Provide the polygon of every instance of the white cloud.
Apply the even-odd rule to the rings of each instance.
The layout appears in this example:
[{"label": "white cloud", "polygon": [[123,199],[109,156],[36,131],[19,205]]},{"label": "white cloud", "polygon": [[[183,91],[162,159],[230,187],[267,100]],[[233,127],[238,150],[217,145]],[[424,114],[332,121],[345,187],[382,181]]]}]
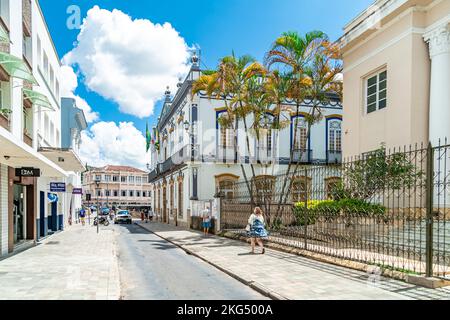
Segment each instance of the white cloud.
[{"label": "white cloud", "polygon": [[146,152],[146,140],[143,134],[130,122],[122,122],[118,125],[113,122],[97,122],[89,130],[82,132],[82,141],[80,151],[80,156],[83,161],[89,165],[98,167],[108,165],[127,165],[146,170],[146,164],[150,161],[149,156]]},{"label": "white cloud", "polygon": [[62,77],[64,80],[61,84],[61,93],[62,97],[74,98],[78,107],[84,111],[87,123],[91,123],[99,120],[99,114],[96,112],[94,112],[86,100],[79,96],[74,93],[78,85],[78,79],[72,67],[63,65],[61,69]]},{"label": "white cloud", "polygon": [[81,72],[84,76],[85,86],[106,98],[117,103],[121,112],[142,118],[152,115],[155,103],[161,98],[167,85],[174,89],[179,78],[187,73],[188,69],[187,61],[189,56],[188,47],[185,41],[169,23],[155,24],[148,20],[142,19],[131,20],[132,18],[119,10],[108,11],[95,6],[89,10],[81,28],[77,46],[62,59],[64,63],[70,65],[78,65]]}]

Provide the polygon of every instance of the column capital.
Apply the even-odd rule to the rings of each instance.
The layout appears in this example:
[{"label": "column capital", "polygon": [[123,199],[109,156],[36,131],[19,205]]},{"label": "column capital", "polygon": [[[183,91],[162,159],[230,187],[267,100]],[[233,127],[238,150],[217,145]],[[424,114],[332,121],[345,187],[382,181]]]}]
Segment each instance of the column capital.
[{"label": "column capital", "polygon": [[450,24],[446,23],[446,24],[440,26],[424,34],[424,39],[429,45],[429,49],[431,59],[432,58],[438,55],[446,53],[450,53]]}]

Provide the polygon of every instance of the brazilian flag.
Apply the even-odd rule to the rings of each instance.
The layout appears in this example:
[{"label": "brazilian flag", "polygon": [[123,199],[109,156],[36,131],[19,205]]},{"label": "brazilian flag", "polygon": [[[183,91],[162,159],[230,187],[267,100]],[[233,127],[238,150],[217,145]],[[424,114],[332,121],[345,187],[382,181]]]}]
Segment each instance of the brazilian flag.
[{"label": "brazilian flag", "polygon": [[146,151],[147,153],[150,149],[151,143],[151,134],[148,127],[148,122],[146,125]]}]

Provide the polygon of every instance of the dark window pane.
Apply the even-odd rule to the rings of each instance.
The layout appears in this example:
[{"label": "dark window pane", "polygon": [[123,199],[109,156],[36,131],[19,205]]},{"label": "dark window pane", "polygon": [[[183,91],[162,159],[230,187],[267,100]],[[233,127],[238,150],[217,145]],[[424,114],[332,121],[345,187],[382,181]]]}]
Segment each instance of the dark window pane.
[{"label": "dark window pane", "polygon": [[387,81],[384,81],[380,82],[379,86],[379,90],[383,90],[386,89],[387,85]]},{"label": "dark window pane", "polygon": [[387,103],[386,104],[387,100],[385,99],[380,101],[379,102],[379,109],[382,109],[386,107]]},{"label": "dark window pane", "polygon": [[373,95],[372,94],[376,93],[377,89],[377,86],[371,86],[373,87],[369,87],[367,91],[368,96],[369,95]]},{"label": "dark window pane", "polygon": [[388,91],[384,90],[380,92],[379,95],[379,100],[386,99],[387,93],[387,92]]},{"label": "dark window pane", "polygon": [[367,102],[367,104],[371,104],[376,102],[376,95],[371,95],[373,96],[368,97]]},{"label": "dark window pane", "polygon": [[368,79],[368,87],[372,86],[372,85],[376,84],[377,80],[377,77],[375,76],[373,77]]},{"label": "dark window pane", "polygon": [[376,111],[376,103],[374,103],[369,105],[368,105],[367,109],[367,113],[370,113]]},{"label": "dark window pane", "polygon": [[385,72],[380,73],[379,77],[379,81],[382,81],[387,79],[387,71],[383,71]]}]

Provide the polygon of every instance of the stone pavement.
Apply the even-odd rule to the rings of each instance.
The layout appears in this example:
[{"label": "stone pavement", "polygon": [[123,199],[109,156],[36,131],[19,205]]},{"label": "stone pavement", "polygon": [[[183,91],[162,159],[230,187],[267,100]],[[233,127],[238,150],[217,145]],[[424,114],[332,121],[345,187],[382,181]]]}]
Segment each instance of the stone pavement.
[{"label": "stone pavement", "polygon": [[250,246],[240,241],[214,236],[204,236],[199,232],[182,229],[159,223],[144,223],[137,221],[138,225],[177,245],[186,251],[208,262],[234,277],[273,298],[303,300],[373,300],[450,299],[450,288],[428,289],[399,281],[363,272],[316,261],[295,255],[267,249],[265,255],[258,254],[254,255],[249,254]]},{"label": "stone pavement", "polygon": [[35,247],[0,261],[0,300],[118,300],[120,296],[120,285],[117,259],[115,249],[114,230],[100,228],[100,233],[96,234],[96,228],[91,226],[72,225],[66,231],[56,234],[46,239]]}]

